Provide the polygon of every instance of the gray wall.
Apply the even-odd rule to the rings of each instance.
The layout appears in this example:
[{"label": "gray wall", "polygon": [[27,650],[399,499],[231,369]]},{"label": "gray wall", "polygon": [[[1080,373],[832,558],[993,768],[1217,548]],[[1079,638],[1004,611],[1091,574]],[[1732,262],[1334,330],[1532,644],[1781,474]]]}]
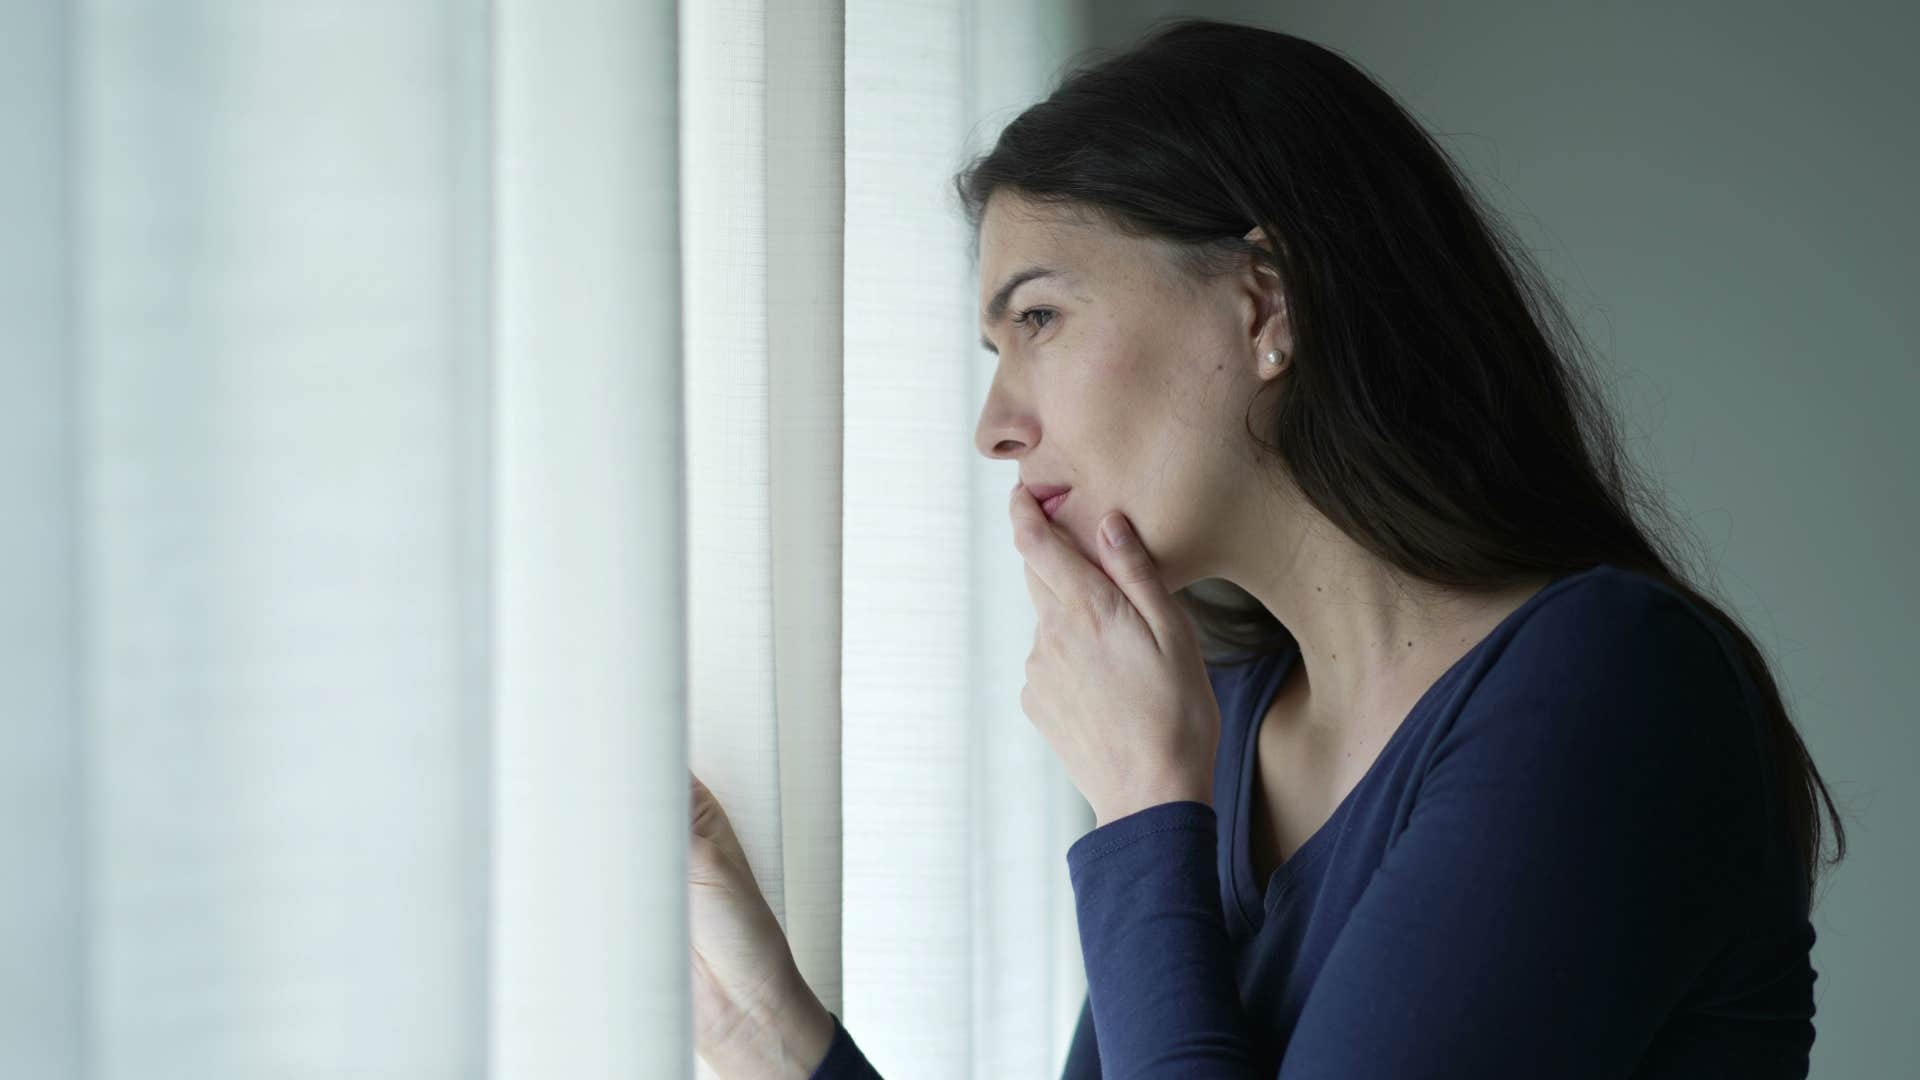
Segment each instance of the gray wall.
[{"label": "gray wall", "polygon": [[1637,455],[1666,484],[1670,501],[1706,544],[1723,595],[1769,653],[1806,742],[1849,817],[1850,851],[1816,907],[1816,1078],[1913,1076],[1920,962],[1920,800],[1910,779],[1920,751],[1910,693],[1920,619],[1916,405],[1920,405],[1916,247],[1920,247],[1920,70],[1909,57],[1920,14],[1892,3],[1770,6],[1734,3],[1603,5],[1481,0],[1443,5],[1386,0],[1342,3],[1088,3],[1093,43],[1123,45],[1158,15],[1201,14],[1282,29],[1339,51],[1388,86],[1465,165],[1559,284],[1615,384]]}]

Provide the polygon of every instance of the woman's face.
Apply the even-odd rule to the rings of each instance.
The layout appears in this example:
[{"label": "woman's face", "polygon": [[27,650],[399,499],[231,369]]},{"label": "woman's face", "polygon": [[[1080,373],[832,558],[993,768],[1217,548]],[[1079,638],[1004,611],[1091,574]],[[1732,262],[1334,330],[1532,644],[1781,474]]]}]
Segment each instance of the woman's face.
[{"label": "woman's face", "polygon": [[[1020,478],[1027,486],[1066,485],[1072,490],[1053,518],[1091,562],[1099,563],[1096,531],[1102,516],[1118,508],[1133,522],[1171,590],[1223,572],[1239,535],[1261,528],[1268,487],[1255,481],[1254,445],[1246,431],[1246,408],[1267,377],[1259,358],[1269,349],[1291,352],[1276,294],[1260,291],[1271,275],[1235,274],[1201,283],[1181,276],[1163,242],[1129,236],[1068,210],[1002,192],[992,196],[980,227],[980,315],[985,343],[999,352],[995,375],[976,430],[976,445],[985,456],[1017,460]],[[1038,268],[1048,273],[1003,289]]]}]

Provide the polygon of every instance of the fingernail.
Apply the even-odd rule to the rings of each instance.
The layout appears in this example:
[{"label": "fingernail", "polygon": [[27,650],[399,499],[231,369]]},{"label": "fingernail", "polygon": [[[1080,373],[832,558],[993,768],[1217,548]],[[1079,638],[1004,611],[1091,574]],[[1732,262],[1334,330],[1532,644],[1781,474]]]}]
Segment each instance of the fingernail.
[{"label": "fingernail", "polygon": [[1127,527],[1122,516],[1117,513],[1109,516],[1103,523],[1102,530],[1110,546],[1117,549],[1126,546],[1131,540],[1131,531]]}]

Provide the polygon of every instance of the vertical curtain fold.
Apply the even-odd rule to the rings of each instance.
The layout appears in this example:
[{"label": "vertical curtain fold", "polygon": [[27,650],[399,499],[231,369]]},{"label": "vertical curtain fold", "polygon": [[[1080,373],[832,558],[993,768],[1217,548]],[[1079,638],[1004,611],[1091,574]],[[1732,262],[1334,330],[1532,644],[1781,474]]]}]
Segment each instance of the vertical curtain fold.
[{"label": "vertical curtain fold", "polygon": [[[780,713],[774,553],[775,533],[769,357],[773,327],[768,306],[768,24],[761,0],[729,0],[723,3],[684,3],[680,10],[680,153],[686,469],[686,640],[689,761],[725,808],[769,904],[790,934],[795,931],[786,900],[785,822],[781,759],[783,740]],[[785,354],[805,362],[806,346],[784,343]],[[830,908],[816,916],[823,923],[834,917]],[[702,1063],[698,1076],[714,1075]]]},{"label": "vertical curtain fold", "polygon": [[966,7],[959,2],[904,6],[849,0],[847,39],[847,164],[844,487],[850,494],[844,513],[842,744],[846,1021],[881,1072],[961,1077],[974,1073],[974,904],[971,880],[978,793],[969,764],[976,749],[968,690],[977,674],[969,641],[971,481],[974,469],[964,344],[968,340],[966,234],[944,196],[964,121]]},{"label": "vertical curtain fold", "polygon": [[69,217],[67,12],[53,0],[0,5],[0,146],[14,147],[0,180],[0,328],[0,489],[7,502],[0,538],[0,896],[0,1076],[78,1076],[86,1062],[87,972],[84,758],[86,745],[80,705],[81,659],[76,541],[79,534],[75,381],[71,364]]},{"label": "vertical curtain fold", "polygon": [[1011,545],[1005,507],[1015,467],[984,460],[973,434],[994,366],[977,347],[977,279],[951,179],[974,151],[984,150],[1017,110],[1038,97],[1079,34],[1077,6],[980,0],[901,6],[870,0],[850,0],[847,14],[845,543],[842,724],[846,1019],[868,1056],[884,1072],[929,1076],[1058,1075],[1085,988],[1063,851],[1092,824],[1082,801],[1017,705],[1034,624],[1020,558]]},{"label": "vertical curtain fold", "polygon": [[491,1023],[492,1076],[682,1076],[691,1064],[686,948],[685,618],[680,357],[681,274],[678,226],[676,11],[670,0],[495,0],[495,349],[495,624]]},{"label": "vertical curtain fold", "polygon": [[485,566],[466,537],[485,534],[484,377],[464,353],[487,307],[470,259],[484,253],[485,205],[458,178],[478,153],[468,39],[447,32],[480,16],[469,4],[272,9],[240,2],[168,6],[95,0],[61,10],[58,164],[68,227],[60,238],[64,331],[36,359],[62,374],[69,530],[59,568],[70,577],[25,614],[28,636],[71,626],[70,686],[27,722],[59,728],[80,754],[58,814],[77,891],[33,930],[61,933],[80,988],[70,1022],[28,1034],[22,1054],[72,1075],[216,1077],[356,1070],[468,1076],[484,1069],[486,809]]},{"label": "vertical curtain fold", "polygon": [[782,846],[782,916],[800,969],[825,1002],[843,1001],[841,911],[841,752],[840,709],[843,471],[842,287],[844,199],[844,9],[840,0],[785,0],[766,9],[767,40],[777,45],[765,51],[766,118],[766,277],[771,561]]}]

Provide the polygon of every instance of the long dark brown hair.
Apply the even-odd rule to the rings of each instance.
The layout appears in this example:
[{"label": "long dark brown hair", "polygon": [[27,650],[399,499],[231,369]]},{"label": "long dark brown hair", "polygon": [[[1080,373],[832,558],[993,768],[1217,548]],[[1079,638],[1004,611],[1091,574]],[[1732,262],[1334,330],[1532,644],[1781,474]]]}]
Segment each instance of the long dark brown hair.
[{"label": "long dark brown hair", "polygon": [[[1767,661],[1740,623],[1686,579],[1699,576],[1674,538],[1690,537],[1625,453],[1616,420],[1583,367],[1588,349],[1544,277],[1435,141],[1389,93],[1344,57],[1306,40],[1266,29],[1196,18],[1163,20],[1124,53],[1091,52],[1067,68],[1051,96],[1020,113],[954,180],[978,253],[979,230],[990,196],[998,190],[1091,213],[1124,233],[1169,241],[1186,271],[1201,278],[1262,264],[1280,274],[1294,337],[1286,391],[1247,424],[1304,499],[1363,548],[1413,578],[1444,588],[1486,593],[1544,574],[1557,577],[1605,563],[1641,573],[1675,590],[1726,628],[1765,704],[1768,749],[1811,904],[1820,874],[1846,855],[1845,824],[1788,713]],[[1208,649],[1258,654],[1294,648],[1290,633],[1252,597],[1224,580],[1206,579],[1178,592]],[[1824,862],[1822,804],[1831,820],[1835,854]],[[1243,238],[1256,223],[1274,241],[1271,250]]]}]

